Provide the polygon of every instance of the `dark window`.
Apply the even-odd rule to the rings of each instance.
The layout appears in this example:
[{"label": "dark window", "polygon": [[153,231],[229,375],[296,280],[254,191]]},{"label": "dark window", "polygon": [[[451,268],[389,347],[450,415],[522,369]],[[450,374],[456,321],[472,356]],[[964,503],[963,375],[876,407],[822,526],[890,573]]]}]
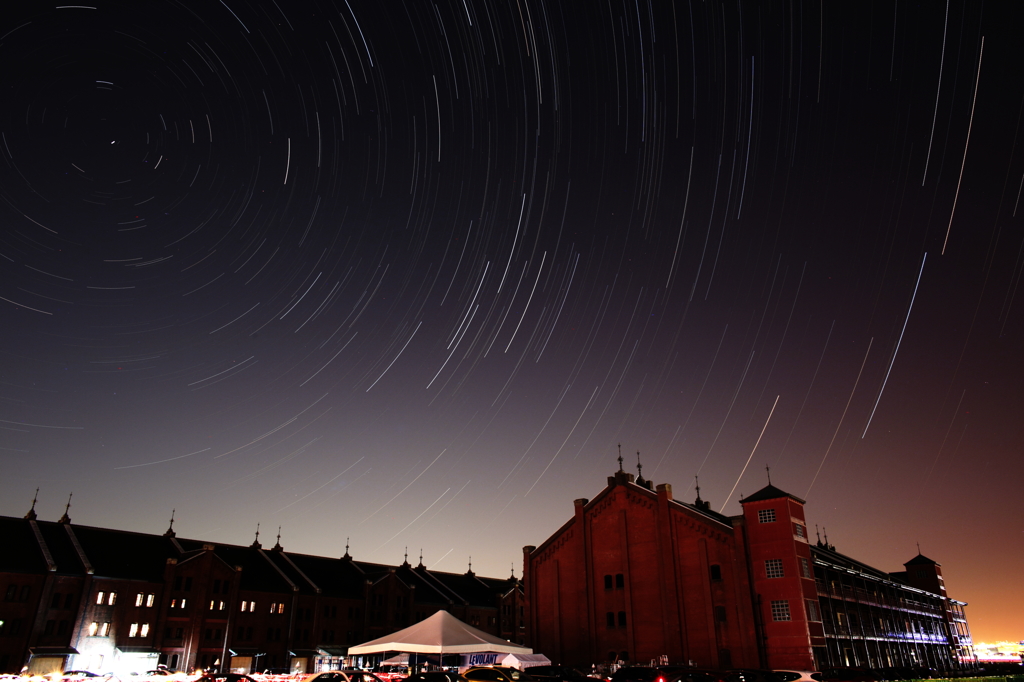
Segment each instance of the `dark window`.
[{"label": "dark window", "polygon": [[721,565],[715,564],[710,566],[710,577],[712,581],[718,581],[722,580]]},{"label": "dark window", "polygon": [[53,634],[55,623],[55,621],[51,619],[52,620],[47,620],[45,626],[44,631],[44,635],[49,635]]},{"label": "dark window", "polygon": [[192,577],[186,577],[185,580],[185,585],[184,587],[185,591],[191,591],[192,585],[193,580]]},{"label": "dark window", "polygon": [[63,635],[67,633],[69,624],[69,621],[65,619],[58,622],[57,635]]},{"label": "dark window", "polygon": [[618,621],[619,627],[626,627],[627,622],[626,621],[626,612],[621,610],[618,614]]},{"label": "dark window", "polygon": [[214,580],[213,591],[215,594],[220,592],[221,582],[221,580]]},{"label": "dark window", "polygon": [[613,579],[611,575],[604,575],[604,585],[605,589],[612,589],[613,585]]},{"label": "dark window", "polygon": [[714,611],[715,613],[715,621],[721,623],[727,622],[727,612],[725,606],[716,606]]},{"label": "dark window", "polygon": [[606,616],[607,628],[615,628],[615,616],[614,612],[607,612]]},{"label": "dark window", "polygon": [[177,639],[181,639],[183,635],[183,629],[181,628],[176,628],[175,630],[175,634],[174,638]]},{"label": "dark window", "polygon": [[64,609],[68,609],[72,608],[73,604],[73,593],[68,593],[65,598],[64,605]]},{"label": "dark window", "polygon": [[26,586],[21,587],[20,597],[20,601],[26,601],[29,599],[30,591],[30,586]]},{"label": "dark window", "polygon": [[626,661],[630,660],[628,651],[622,651],[620,654],[620,660],[625,661]]},{"label": "dark window", "polygon": [[182,577],[177,575],[174,579],[173,585],[173,589],[176,590],[180,590],[182,586]]},{"label": "dark window", "polygon": [[724,668],[732,668],[731,651],[728,649],[720,649],[719,654],[719,667]]},{"label": "dark window", "polygon": [[60,608],[61,600],[61,593],[54,593],[51,600],[51,608]]},{"label": "dark window", "polygon": [[615,585],[618,590],[624,588],[624,575],[620,573],[621,574],[616,574],[615,579]]},{"label": "dark window", "polygon": [[6,601],[14,601],[16,596],[17,590],[17,585],[12,584],[7,587],[5,598]]}]

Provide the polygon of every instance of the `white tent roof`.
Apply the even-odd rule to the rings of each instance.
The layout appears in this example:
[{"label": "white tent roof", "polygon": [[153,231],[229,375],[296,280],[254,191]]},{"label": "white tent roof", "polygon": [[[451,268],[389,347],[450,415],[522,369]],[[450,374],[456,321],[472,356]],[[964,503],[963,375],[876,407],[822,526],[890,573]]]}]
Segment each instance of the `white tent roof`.
[{"label": "white tent roof", "polygon": [[467,624],[445,611],[439,611],[428,618],[407,628],[374,640],[349,648],[348,655],[360,655],[390,651],[414,653],[479,653],[488,652],[526,654],[532,653],[532,649],[517,645],[482,631]]},{"label": "white tent roof", "polygon": [[517,653],[510,654],[501,659],[501,664],[506,666],[518,668],[524,670],[530,667],[545,665],[550,665],[552,661],[542,654],[532,654]]}]

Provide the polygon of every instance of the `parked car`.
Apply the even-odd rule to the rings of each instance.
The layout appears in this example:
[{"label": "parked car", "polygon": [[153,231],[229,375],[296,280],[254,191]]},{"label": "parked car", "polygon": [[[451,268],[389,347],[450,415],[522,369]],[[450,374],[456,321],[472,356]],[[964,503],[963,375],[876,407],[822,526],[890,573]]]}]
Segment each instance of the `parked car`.
[{"label": "parked car", "polygon": [[774,673],[784,682],[822,682],[821,673],[814,671],[784,670],[775,670]]},{"label": "parked car", "polygon": [[326,671],[305,676],[301,682],[381,682],[383,681],[372,673],[356,670],[342,670],[338,671]]},{"label": "parked car", "polygon": [[504,666],[475,666],[466,670],[462,675],[470,682],[537,682],[534,678],[526,673],[515,668]]},{"label": "parked car", "polygon": [[246,675],[234,673],[206,673],[195,682],[255,682],[252,678]]},{"label": "parked car", "polygon": [[839,668],[823,669],[820,673],[823,682],[878,682],[882,678],[872,671],[860,668],[854,668]]},{"label": "parked car", "polygon": [[726,679],[730,682],[783,682],[781,678],[773,671],[768,670],[748,669],[733,669],[725,672]]},{"label": "parked car", "polygon": [[448,672],[439,671],[435,672],[422,672],[405,678],[404,682],[470,682],[463,675],[453,672]]},{"label": "parked car", "polygon": [[571,667],[558,665],[541,665],[539,666],[532,666],[527,669],[529,675],[542,682],[603,682],[604,678],[586,675],[578,670]]},{"label": "parked car", "polygon": [[655,667],[635,666],[627,666],[615,671],[610,678],[611,682],[729,682],[721,672],[713,670],[694,668],[687,666],[673,665]]}]

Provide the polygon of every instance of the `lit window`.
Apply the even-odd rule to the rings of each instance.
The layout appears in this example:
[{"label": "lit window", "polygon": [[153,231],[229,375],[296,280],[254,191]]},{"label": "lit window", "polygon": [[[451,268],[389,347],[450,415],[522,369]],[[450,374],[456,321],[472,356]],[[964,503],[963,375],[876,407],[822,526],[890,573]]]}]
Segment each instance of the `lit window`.
[{"label": "lit window", "polygon": [[216,603],[215,600],[210,600],[209,605],[209,610],[214,610],[215,608]]},{"label": "lit window", "polygon": [[821,620],[818,603],[814,600],[805,600],[808,621],[817,622]]},{"label": "lit window", "polygon": [[139,624],[137,623],[131,623],[129,631],[129,638],[133,638],[138,636],[138,632]]},{"label": "lit window", "polygon": [[225,610],[226,605],[224,601],[219,601],[218,608],[218,610],[222,611]]},{"label": "lit window", "polygon": [[174,598],[173,597],[170,603],[170,608],[173,609],[177,608],[178,604],[178,599]]},{"label": "lit window", "polygon": [[143,623],[140,627],[139,636],[144,637],[148,636],[149,632],[149,623]]},{"label": "lit window", "polygon": [[272,614],[276,613],[277,605],[277,603],[272,603],[270,607],[270,611],[268,611]]},{"label": "lit window", "polygon": [[186,606],[186,599],[184,598],[183,597],[180,601],[180,608],[184,609]]},{"label": "lit window", "polygon": [[241,612],[245,612],[247,611],[248,603],[245,599],[241,603]]},{"label": "lit window", "polygon": [[772,600],[770,603],[771,612],[773,621],[777,622],[786,621],[791,621],[791,614],[788,600]]},{"label": "lit window", "polygon": [[91,622],[88,629],[89,636],[96,636],[100,625],[96,622]]},{"label": "lit window", "polygon": [[136,607],[140,607],[143,605],[144,599],[144,594],[142,593],[137,593],[136,597],[135,604]]},{"label": "lit window", "polygon": [[805,529],[803,525],[798,523],[794,523],[794,532],[797,538],[804,538],[806,537],[805,533]]},{"label": "lit window", "polygon": [[767,578],[779,578],[784,577],[783,563],[781,559],[770,559],[765,561],[766,575]]},{"label": "lit window", "polygon": [[101,591],[100,590],[97,594],[97,598],[96,603],[97,605],[101,605],[104,603],[105,599],[105,592]]},{"label": "lit window", "polygon": [[255,610],[255,601],[251,601],[249,605],[249,612],[254,612]]},{"label": "lit window", "polygon": [[145,605],[147,606],[145,607],[153,607],[155,602],[155,595],[153,594],[147,594],[146,601]]},{"label": "lit window", "polygon": [[101,625],[99,635],[105,637],[109,635],[110,627],[110,622],[105,622]]},{"label": "lit window", "polygon": [[758,519],[759,523],[770,523],[776,521],[776,515],[774,509],[764,509],[758,511]]},{"label": "lit window", "polygon": [[111,606],[115,605],[117,595],[117,591],[111,591],[108,596],[107,605]]},{"label": "lit window", "polygon": [[810,564],[807,558],[800,557],[801,574],[805,578],[813,578],[813,574],[811,572]]}]

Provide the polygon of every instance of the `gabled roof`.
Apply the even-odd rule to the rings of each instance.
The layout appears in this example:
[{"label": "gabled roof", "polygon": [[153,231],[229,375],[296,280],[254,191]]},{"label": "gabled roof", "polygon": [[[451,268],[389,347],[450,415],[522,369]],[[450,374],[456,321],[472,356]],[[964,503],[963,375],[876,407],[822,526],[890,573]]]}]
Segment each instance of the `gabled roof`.
[{"label": "gabled roof", "polygon": [[770,484],[750,495],[742,499],[740,502],[741,505],[749,502],[756,502],[774,499],[785,498],[789,498],[805,505],[805,501]]},{"label": "gabled roof", "polygon": [[919,565],[941,565],[935,561],[919,553],[919,554],[907,562],[904,563],[904,566]]}]

